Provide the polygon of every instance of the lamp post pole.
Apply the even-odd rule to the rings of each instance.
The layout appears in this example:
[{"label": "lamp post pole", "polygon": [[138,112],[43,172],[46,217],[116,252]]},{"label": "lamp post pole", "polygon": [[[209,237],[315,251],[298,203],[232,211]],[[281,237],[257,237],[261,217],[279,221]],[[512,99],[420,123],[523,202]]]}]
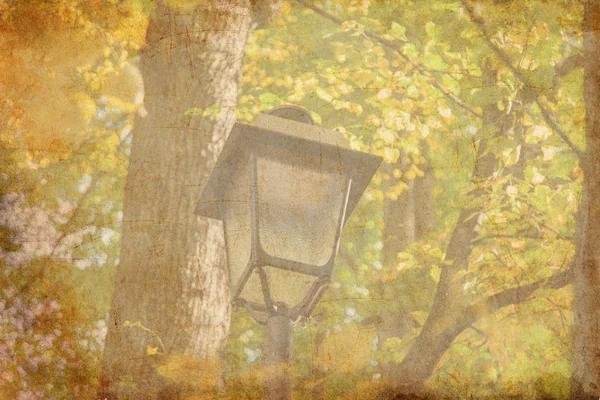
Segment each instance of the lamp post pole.
[{"label": "lamp post pole", "polygon": [[266,353],[266,361],[270,370],[264,388],[264,400],[291,400],[291,394],[292,384],[290,363],[292,358],[293,330],[294,322],[286,315],[276,314],[268,317],[267,324]]}]

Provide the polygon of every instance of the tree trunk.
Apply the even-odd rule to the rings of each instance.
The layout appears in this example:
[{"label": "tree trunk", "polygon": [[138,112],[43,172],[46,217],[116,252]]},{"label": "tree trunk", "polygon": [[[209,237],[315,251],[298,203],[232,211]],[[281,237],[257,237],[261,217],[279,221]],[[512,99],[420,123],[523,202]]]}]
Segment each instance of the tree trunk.
[{"label": "tree trunk", "polygon": [[[383,252],[383,260],[386,265],[392,265],[396,262],[398,253],[404,251],[409,244],[419,239],[427,232],[434,228],[434,212],[433,195],[434,177],[429,161],[429,151],[427,143],[423,140],[420,141],[422,152],[425,162],[417,166],[423,171],[423,176],[412,179],[403,179],[407,187],[396,200],[386,197],[384,201],[384,230],[385,242]],[[404,173],[408,170],[412,163],[409,157],[405,152],[401,152],[399,159],[396,163],[387,165],[387,172],[389,179],[384,182],[384,190],[392,190],[398,183],[400,179],[394,177],[393,171],[397,169]]]},{"label": "tree trunk", "polygon": [[[433,372],[437,363],[457,335],[466,328],[461,318],[467,305],[462,303],[462,293],[461,280],[457,278],[458,272],[467,269],[473,246],[473,241],[477,236],[479,221],[477,214],[481,212],[480,205],[462,209],[449,243],[431,311],[421,331],[401,363],[390,365],[389,383],[395,393],[417,393],[426,380]],[[472,181],[478,187],[471,192],[471,197],[477,201],[487,194],[479,187],[479,183],[491,178],[496,170],[496,159],[493,152],[486,151],[486,141],[482,138],[477,152]],[[495,103],[484,107],[484,126],[498,126],[498,136],[508,130],[508,119],[497,107]],[[491,86],[496,84],[496,71],[485,64],[483,71],[484,85]]]},{"label": "tree trunk", "polygon": [[586,106],[587,145],[582,165],[585,175],[583,193],[578,218],[577,245],[574,280],[573,369],[571,387],[571,399],[598,399],[600,395],[600,203],[600,24],[600,1],[586,1],[584,5],[583,35],[584,47],[584,98]]},{"label": "tree trunk", "polygon": [[[116,271],[108,331],[102,369],[100,399],[174,399],[188,385],[198,387],[198,382],[170,382],[156,372],[155,364],[168,362],[169,355],[187,355],[213,368],[224,348],[230,321],[229,293],[221,224],[194,214],[194,208],[226,138],[235,121],[235,106],[240,84],[241,66],[245,48],[258,18],[268,19],[268,14],[276,10],[274,1],[260,5],[250,0],[204,1],[194,9],[179,9],[159,0],[149,22],[145,48],[141,55],[141,69],[145,84],[147,117],[136,120],[128,174],[125,190],[120,264]],[[185,111],[193,107],[202,109],[213,105],[221,107],[220,111],[208,116],[186,116]],[[214,389],[214,380],[204,390]]]},{"label": "tree trunk", "polygon": [[424,175],[415,179],[413,188],[414,202],[417,206],[415,208],[415,236],[417,240],[422,238],[427,232],[433,230],[435,226],[435,218],[434,191],[435,177],[431,166],[429,152],[429,146],[425,140],[420,140],[420,146],[422,150],[422,155],[425,160],[423,164],[419,166]]},{"label": "tree trunk", "polygon": [[[385,241],[383,251],[383,259],[386,266],[394,266],[397,262],[397,254],[403,251],[413,242],[420,239],[434,227],[434,215],[433,192],[434,180],[433,171],[429,162],[429,150],[427,142],[421,139],[420,144],[425,163],[418,165],[424,175],[415,179],[405,180],[408,188],[396,199],[384,198],[384,233]],[[394,312],[383,312],[378,315],[373,324],[378,329],[378,347],[381,349],[388,338],[401,337],[415,327],[416,323],[408,311],[404,309],[399,309]],[[388,166],[389,180],[385,181],[385,189],[389,190],[398,184],[399,179],[395,178],[393,173],[394,169],[398,169],[405,173],[412,163],[404,151],[397,162]],[[381,370],[385,379],[390,379],[390,370],[389,365],[383,365]]]},{"label": "tree trunk", "polygon": [[[387,197],[384,200],[384,234],[385,240],[383,252],[383,259],[385,264],[391,266],[395,264],[397,260],[397,254],[405,250],[406,246],[415,240],[415,209],[413,188],[414,186],[414,179],[404,179],[404,183],[408,186],[395,200]],[[405,173],[410,163],[408,155],[403,151],[396,163],[387,165],[389,180],[384,181],[384,191],[393,190],[398,185],[399,179],[395,178],[393,172],[396,168]]]}]

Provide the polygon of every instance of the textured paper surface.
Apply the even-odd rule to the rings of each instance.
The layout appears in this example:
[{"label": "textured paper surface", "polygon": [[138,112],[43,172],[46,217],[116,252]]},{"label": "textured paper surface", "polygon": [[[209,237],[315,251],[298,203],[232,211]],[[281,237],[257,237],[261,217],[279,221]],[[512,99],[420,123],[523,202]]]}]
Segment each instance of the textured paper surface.
[{"label": "textured paper surface", "polygon": [[[287,370],[292,399],[355,399],[355,398],[599,398],[597,110],[599,58],[596,2],[503,1],[279,1],[274,0],[194,0],[0,1],[0,399],[262,399],[274,377]],[[319,203],[344,198],[346,174],[352,167],[341,154],[350,149],[383,157],[383,162],[363,194],[350,190],[351,217],[345,221],[332,279],[310,316],[294,321],[293,356],[289,363],[269,363],[265,322],[271,309],[248,312],[241,303],[232,304],[226,250],[232,259],[250,259],[250,210],[255,200],[273,227],[265,251],[297,261],[324,265],[338,216],[325,215]],[[320,139],[328,150],[310,160],[311,173],[289,166],[305,162],[292,144],[262,143],[264,148],[283,146],[278,162],[260,161],[262,199],[247,201],[248,208],[235,208],[226,246],[222,221],[194,213],[223,148],[232,164],[246,156],[253,137],[227,150],[227,137],[235,123],[251,125],[260,113],[287,104],[306,109],[315,125],[304,132],[298,122],[290,122],[296,137],[327,136]],[[249,172],[235,167],[216,181],[208,209],[212,218],[229,206],[218,190],[233,186],[249,191],[252,186],[237,175]],[[280,280],[268,278],[279,301],[288,296],[297,304],[305,293],[298,291],[294,281],[312,284],[317,279],[287,271]],[[263,295],[259,272],[251,280],[259,300]],[[285,120],[261,128],[285,132]],[[320,186],[329,179],[331,194]]]}]

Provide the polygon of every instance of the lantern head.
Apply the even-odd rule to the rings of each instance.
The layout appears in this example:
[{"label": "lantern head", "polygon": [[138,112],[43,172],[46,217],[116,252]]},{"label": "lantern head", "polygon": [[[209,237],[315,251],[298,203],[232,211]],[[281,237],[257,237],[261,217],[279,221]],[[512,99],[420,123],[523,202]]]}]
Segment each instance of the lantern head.
[{"label": "lantern head", "polygon": [[352,150],[340,133],[314,125],[307,111],[293,105],[272,110],[272,114],[260,114],[253,125],[239,123],[235,124],[204,190],[196,210],[197,214],[223,221],[231,288],[232,301],[247,308],[259,321],[262,314],[285,313],[292,317],[310,314],[331,277],[342,229],[381,162],[381,157]]}]

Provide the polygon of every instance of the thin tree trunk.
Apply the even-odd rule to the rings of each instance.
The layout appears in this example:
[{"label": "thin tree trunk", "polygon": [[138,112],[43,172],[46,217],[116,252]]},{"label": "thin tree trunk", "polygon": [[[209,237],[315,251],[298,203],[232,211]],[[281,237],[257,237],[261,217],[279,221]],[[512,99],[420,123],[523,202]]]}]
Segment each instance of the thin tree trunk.
[{"label": "thin tree trunk", "polygon": [[424,175],[415,179],[413,189],[414,202],[417,206],[415,208],[415,236],[417,240],[421,239],[426,233],[434,229],[435,223],[434,187],[435,181],[433,170],[431,166],[429,152],[429,146],[425,140],[421,140],[420,145],[425,162],[419,166]]},{"label": "thin tree trunk", "polygon": [[[383,251],[383,260],[386,266],[394,266],[397,261],[397,254],[405,250],[408,245],[419,239],[434,227],[434,215],[433,192],[434,179],[433,172],[429,162],[429,150],[427,144],[423,139],[420,143],[425,163],[418,166],[425,175],[409,180],[404,180],[408,188],[396,199],[384,198],[384,231],[385,241]],[[400,308],[394,312],[381,312],[372,323],[378,331],[378,347],[381,349],[388,338],[401,337],[414,327],[416,323],[408,311]],[[397,163],[388,165],[389,180],[385,184],[385,189],[392,189],[400,180],[394,177],[393,170],[398,168],[404,173],[412,163],[403,151]],[[385,379],[390,379],[389,365],[383,365],[381,370]]]},{"label": "thin tree trunk", "polygon": [[[102,369],[100,398],[117,399],[176,398],[183,386],[171,384],[156,372],[155,363],[168,361],[168,356],[182,354],[204,361],[212,368],[220,357],[227,337],[230,318],[229,296],[221,227],[218,222],[196,216],[194,210],[204,185],[235,119],[234,108],[240,84],[242,61],[246,44],[256,24],[256,17],[275,10],[266,0],[264,9],[249,0],[205,1],[194,9],[178,9],[159,0],[149,22],[145,49],[141,56],[141,69],[145,84],[147,117],[136,120],[125,194],[120,264],[116,271],[108,331]],[[222,110],[207,117],[185,115],[185,111],[193,107],[203,108],[218,105]],[[147,348],[157,348],[158,355],[150,355]],[[199,382],[185,382],[195,386]]]},{"label": "thin tree trunk", "polygon": [[584,67],[584,98],[586,106],[587,146],[582,164],[585,173],[583,193],[578,218],[579,225],[576,234],[577,246],[574,276],[573,369],[571,387],[571,399],[598,399],[600,395],[600,186],[600,1],[586,1],[584,5],[583,33],[584,49],[583,63]]},{"label": "thin tree trunk", "polygon": [[[406,246],[415,240],[415,208],[413,188],[414,184],[414,179],[403,179],[407,187],[395,200],[387,197],[384,200],[384,235],[386,239],[384,244],[383,255],[383,260],[386,265],[394,265],[397,259],[397,254],[405,250]],[[400,180],[394,177],[393,171],[397,169],[405,173],[410,163],[406,152],[402,152],[396,163],[387,165],[389,180],[385,181],[384,186],[384,191],[393,190]]]},{"label": "thin tree trunk", "polygon": [[[434,179],[433,172],[429,163],[429,150],[426,142],[421,140],[422,155],[425,159],[425,163],[418,166],[422,171],[424,175],[413,179],[403,179],[407,187],[397,199],[384,198],[384,235],[386,239],[383,251],[383,260],[386,265],[393,265],[396,261],[397,254],[405,250],[410,243],[421,238],[426,233],[434,228],[434,215],[433,192]],[[393,171],[397,169],[405,173],[412,163],[407,154],[403,151],[397,162],[387,166],[389,179],[384,183],[384,191],[392,189],[398,184],[399,179],[394,177]]]},{"label": "thin tree trunk", "polygon": [[[457,335],[465,328],[460,320],[466,305],[462,303],[462,293],[461,280],[457,278],[459,271],[467,269],[470,257],[479,226],[478,214],[482,211],[479,205],[462,209],[449,243],[431,311],[422,329],[402,362],[390,366],[389,384],[396,393],[410,393],[417,392],[434,370],[437,363]],[[472,182],[477,185],[492,177],[496,169],[496,161],[494,153],[486,151],[486,141],[482,139],[478,149]],[[503,134],[507,129],[506,123],[508,119],[500,111],[494,103],[484,107],[484,126],[498,126],[498,135]],[[483,71],[484,86],[496,85],[496,71],[485,65]],[[479,187],[471,192],[471,197],[478,201],[485,195],[485,191]]]}]

